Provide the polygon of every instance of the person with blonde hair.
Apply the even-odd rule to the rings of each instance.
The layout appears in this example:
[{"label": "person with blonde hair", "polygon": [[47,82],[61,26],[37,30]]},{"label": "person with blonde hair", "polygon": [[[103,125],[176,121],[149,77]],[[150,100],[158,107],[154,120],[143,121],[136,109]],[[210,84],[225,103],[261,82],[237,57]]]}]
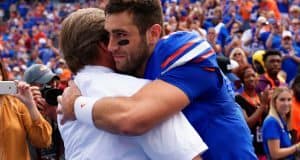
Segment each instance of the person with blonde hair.
[{"label": "person with blonde hair", "polygon": [[294,154],[299,153],[300,151],[300,143],[293,145],[292,144],[290,136],[288,127],[288,123],[290,118],[291,106],[292,98],[292,94],[291,90],[286,87],[279,87],[274,89],[270,102],[270,109],[268,115],[263,123],[262,130],[263,141],[264,149],[269,159],[282,159],[282,158],[286,159],[291,160],[295,159]]},{"label": "person with blonde hair", "polygon": [[245,66],[249,64],[247,59],[247,55],[245,51],[241,48],[237,47],[239,48],[235,48],[230,52],[229,57],[231,59],[236,61],[237,63],[238,61],[239,67],[241,67]]}]

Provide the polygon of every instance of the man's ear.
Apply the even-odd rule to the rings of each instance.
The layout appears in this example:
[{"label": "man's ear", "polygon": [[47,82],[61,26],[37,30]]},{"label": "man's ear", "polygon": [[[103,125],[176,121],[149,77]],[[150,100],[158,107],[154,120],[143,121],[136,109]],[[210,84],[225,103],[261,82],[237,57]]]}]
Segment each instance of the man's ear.
[{"label": "man's ear", "polygon": [[105,44],[103,43],[105,42],[99,42],[99,48],[101,53],[107,53],[108,51],[107,45]]},{"label": "man's ear", "polygon": [[149,45],[153,45],[157,43],[156,42],[160,39],[162,32],[162,28],[159,24],[155,24],[153,25],[147,30],[146,35]]}]

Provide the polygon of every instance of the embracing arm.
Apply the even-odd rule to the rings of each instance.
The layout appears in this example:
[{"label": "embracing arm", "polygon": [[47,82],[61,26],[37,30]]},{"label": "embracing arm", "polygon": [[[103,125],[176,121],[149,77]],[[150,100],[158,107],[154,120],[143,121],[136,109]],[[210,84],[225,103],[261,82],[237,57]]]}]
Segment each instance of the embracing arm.
[{"label": "embracing arm", "polygon": [[129,135],[139,135],[144,133],[153,128],[157,124],[163,121],[178,112],[180,112],[183,108],[189,104],[189,100],[186,94],[180,89],[161,80],[155,80],[144,87],[131,97],[102,98],[95,103],[93,109],[93,117],[94,123],[96,127],[104,129],[114,133]]}]

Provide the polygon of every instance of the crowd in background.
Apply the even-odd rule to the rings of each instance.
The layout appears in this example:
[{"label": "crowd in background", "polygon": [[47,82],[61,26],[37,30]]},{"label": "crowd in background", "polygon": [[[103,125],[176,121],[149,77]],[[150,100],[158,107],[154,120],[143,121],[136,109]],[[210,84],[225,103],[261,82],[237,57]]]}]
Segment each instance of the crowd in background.
[{"label": "crowd in background", "polygon": [[[241,106],[252,133],[257,140],[254,144],[256,152],[260,156],[264,155],[262,143],[261,128],[269,107],[264,105],[270,103],[270,98],[268,101],[269,90],[279,86],[289,87],[300,94],[300,88],[297,84],[300,78],[296,78],[300,71],[300,0],[294,0],[182,0],[162,0],[164,15],[164,25],[166,35],[176,31],[194,31],[209,42],[214,49],[218,56],[218,61],[221,68],[231,81],[236,93],[236,100]],[[80,8],[92,7],[103,8],[106,0],[56,1],[27,1],[8,0],[0,2],[0,58],[5,67],[9,71],[8,80],[22,80],[24,71],[33,64],[44,64],[57,74],[63,83],[71,79],[71,74],[58,48],[58,37],[62,20],[70,13]],[[292,115],[293,129],[299,130],[299,109],[295,109]],[[300,101],[300,96],[294,93],[293,106],[298,105]],[[271,61],[269,57],[279,57],[278,61]],[[300,140],[300,136],[296,134],[295,142]]]}]

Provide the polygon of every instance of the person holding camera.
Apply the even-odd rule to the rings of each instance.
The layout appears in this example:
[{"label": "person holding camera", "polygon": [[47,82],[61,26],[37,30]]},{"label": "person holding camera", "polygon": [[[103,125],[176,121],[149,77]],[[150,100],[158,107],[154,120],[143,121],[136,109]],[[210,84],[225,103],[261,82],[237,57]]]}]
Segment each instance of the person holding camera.
[{"label": "person holding camera", "polygon": [[[50,125],[41,115],[34,101],[30,86],[24,82],[16,82],[16,86],[18,93],[14,95],[4,94],[0,95],[0,148],[0,160],[15,160],[17,159],[30,160],[30,153],[29,149],[28,144],[41,148],[49,147],[51,143],[51,139],[52,129]],[[0,62],[0,81],[8,81],[8,75],[1,60]]]},{"label": "person holding camera", "polygon": [[42,160],[47,159],[58,159],[63,153],[63,145],[59,131],[57,126],[56,117],[57,100],[57,96],[62,94],[63,90],[58,88],[60,81],[59,77],[55,74],[46,66],[42,64],[34,64],[28,68],[24,73],[24,81],[25,81],[32,86],[33,90],[34,99],[39,109],[42,114],[49,122],[53,128],[53,132],[52,136],[53,142],[51,145],[51,147],[46,150],[42,149],[43,150],[36,149],[36,156],[34,152],[32,156]]}]

